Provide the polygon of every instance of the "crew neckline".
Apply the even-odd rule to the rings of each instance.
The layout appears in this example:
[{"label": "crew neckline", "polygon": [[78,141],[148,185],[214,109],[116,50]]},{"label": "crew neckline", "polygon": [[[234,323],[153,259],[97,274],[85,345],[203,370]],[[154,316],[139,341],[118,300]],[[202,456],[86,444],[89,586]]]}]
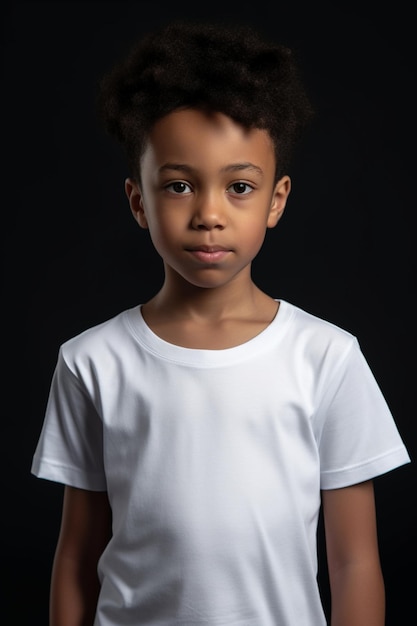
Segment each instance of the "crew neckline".
[{"label": "crew neckline", "polygon": [[141,310],[143,305],[141,304],[125,311],[125,320],[132,335],[147,351],[163,359],[199,367],[206,367],[230,364],[252,356],[270,347],[272,341],[276,342],[280,340],[293,314],[293,308],[287,301],[275,299],[280,305],[276,314],[268,326],[252,338],[243,343],[224,349],[204,349],[184,347],[167,341],[158,336],[147,324],[144,319]]}]

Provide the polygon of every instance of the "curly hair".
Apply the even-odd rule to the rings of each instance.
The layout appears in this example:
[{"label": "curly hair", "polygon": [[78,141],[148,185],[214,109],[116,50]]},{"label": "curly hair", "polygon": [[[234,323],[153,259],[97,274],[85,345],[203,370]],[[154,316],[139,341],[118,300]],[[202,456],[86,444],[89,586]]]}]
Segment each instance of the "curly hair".
[{"label": "curly hair", "polygon": [[176,109],[193,107],[210,112],[221,112],[247,128],[265,129],[269,133],[275,148],[277,179],[286,173],[298,138],[313,114],[312,106],[302,83],[292,51],[286,46],[264,40],[261,35],[247,25],[229,26],[222,24],[177,21],[146,35],[133,46],[125,59],[113,66],[100,82],[97,104],[107,132],[121,142],[125,150],[131,172],[140,179],[139,164],[149,132],[157,120]]}]

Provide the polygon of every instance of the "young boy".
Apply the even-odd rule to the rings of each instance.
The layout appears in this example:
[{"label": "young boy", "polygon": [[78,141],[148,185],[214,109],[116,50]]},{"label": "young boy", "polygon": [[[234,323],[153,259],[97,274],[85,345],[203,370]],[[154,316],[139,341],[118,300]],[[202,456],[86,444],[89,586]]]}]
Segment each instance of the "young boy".
[{"label": "young boy", "polygon": [[148,232],[164,264],[164,285],[150,301],[128,310],[64,343],[60,350],[44,424],[33,462],[34,475],[66,484],[61,529],[54,562],[51,590],[51,626],[225,625],[232,626],[323,626],[326,622],[318,588],[316,535],[319,512],[323,506],[332,606],[331,626],[384,626],[384,586],[379,559],[372,478],[410,461],[385,401],[353,335],[257,288],[251,277],[251,263],[262,246],[266,231],[279,223],[290,191],[289,163],[296,140],[312,114],[290,51],[244,28],[175,23],[143,38],[125,61],[115,66],[101,83],[100,102],[107,128],[124,145],[131,173],[124,186],[134,218]]}]

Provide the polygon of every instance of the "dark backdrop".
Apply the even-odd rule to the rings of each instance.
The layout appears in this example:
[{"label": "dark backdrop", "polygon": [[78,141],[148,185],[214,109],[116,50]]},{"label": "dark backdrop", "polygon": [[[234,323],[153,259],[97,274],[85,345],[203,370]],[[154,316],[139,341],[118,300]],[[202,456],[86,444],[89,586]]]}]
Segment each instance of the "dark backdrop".
[{"label": "dark backdrop", "polygon": [[[357,334],[360,344],[382,388],[411,455],[415,459],[415,315],[416,307],[414,237],[415,109],[412,14],[398,2],[385,8],[375,3],[275,3],[197,3],[119,2],[3,2],[3,55],[2,92],[3,118],[2,213],[4,264],[3,321],[2,484],[2,609],[7,624],[46,626],[50,569],[59,523],[63,487],[30,476],[31,459],[40,432],[50,382],[59,345],[74,334],[150,297],[162,281],[161,267],[145,233],[135,225],[122,189],[127,171],[119,147],[105,136],[94,115],[95,82],[114,60],[122,56],[135,37],[172,18],[182,16],[247,20],[295,49],[318,114],[302,145],[292,170],[293,188],[283,220],[266,238],[265,247],[254,267],[254,279],[273,296],[284,298]],[[376,480],[381,550],[387,589],[388,613],[387,626],[401,626],[415,613],[416,501],[416,472],[412,463]],[[326,604],[328,600],[325,568],[319,573]]]}]

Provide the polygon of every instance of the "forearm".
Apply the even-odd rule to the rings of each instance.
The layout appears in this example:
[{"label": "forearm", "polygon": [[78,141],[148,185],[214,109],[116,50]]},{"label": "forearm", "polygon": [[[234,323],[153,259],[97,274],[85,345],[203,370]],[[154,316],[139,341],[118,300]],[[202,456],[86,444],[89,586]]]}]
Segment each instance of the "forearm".
[{"label": "forearm", "polygon": [[331,626],[385,626],[385,595],[384,584],[381,571],[378,565],[351,564],[345,566],[332,574],[330,582],[331,586]]},{"label": "forearm", "polygon": [[82,568],[70,558],[66,558],[58,552],[55,558],[52,575],[50,601],[50,626],[93,626],[100,586],[95,569],[91,566]]},{"label": "forearm", "polygon": [[111,537],[111,510],[106,492],[94,492],[67,486],[65,489],[61,527],[52,570],[50,602],[50,626],[93,626],[100,586],[97,570],[98,562]]}]

